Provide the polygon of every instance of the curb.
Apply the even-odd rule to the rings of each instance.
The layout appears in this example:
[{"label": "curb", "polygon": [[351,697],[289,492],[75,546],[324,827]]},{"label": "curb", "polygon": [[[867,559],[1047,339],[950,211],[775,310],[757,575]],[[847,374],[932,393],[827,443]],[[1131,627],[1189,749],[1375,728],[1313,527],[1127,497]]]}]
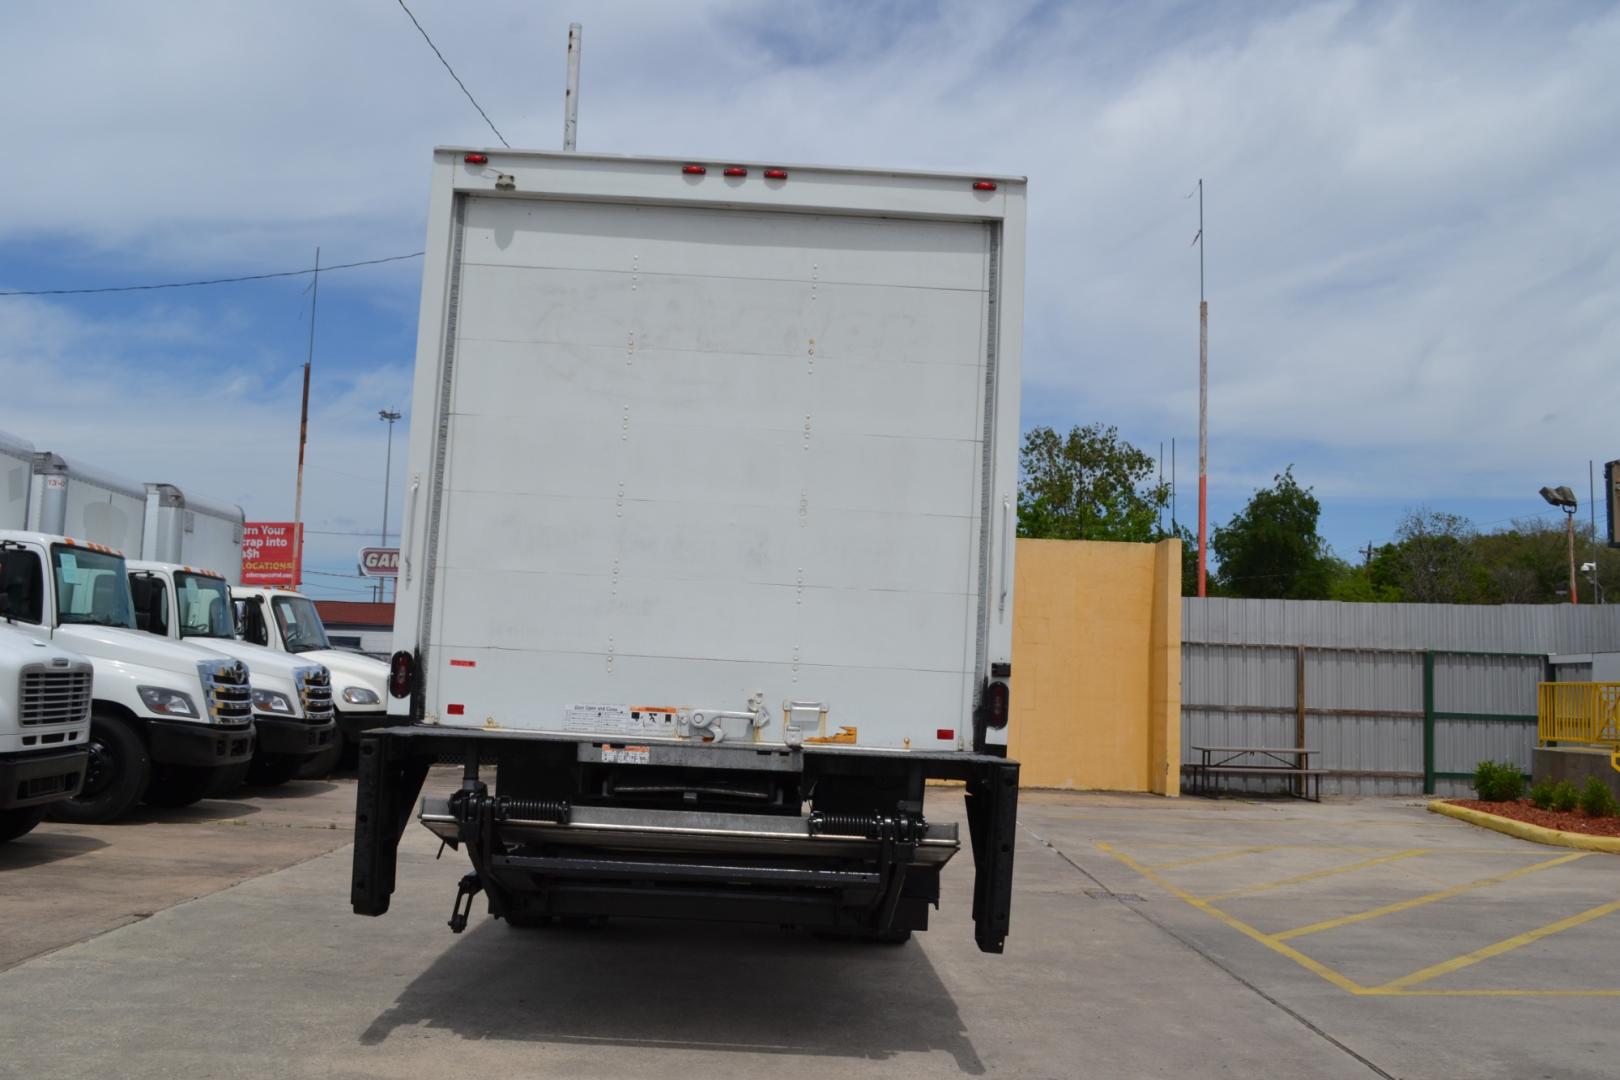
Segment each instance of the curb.
[{"label": "curb", "polygon": [[1518,838],[1542,844],[1615,854],[1620,854],[1620,837],[1603,837],[1552,829],[1456,805],[1440,800],[1433,800],[1426,805],[1429,811]]}]

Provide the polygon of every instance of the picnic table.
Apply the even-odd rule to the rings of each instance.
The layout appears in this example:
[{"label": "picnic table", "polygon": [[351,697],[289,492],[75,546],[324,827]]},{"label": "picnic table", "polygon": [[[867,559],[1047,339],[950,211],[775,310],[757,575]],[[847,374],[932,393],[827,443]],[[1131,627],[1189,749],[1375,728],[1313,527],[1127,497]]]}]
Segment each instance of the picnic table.
[{"label": "picnic table", "polygon": [[1220,777],[1283,776],[1295,780],[1296,795],[1320,801],[1320,779],[1326,770],[1309,766],[1310,757],[1319,753],[1317,749],[1301,747],[1233,746],[1209,746],[1195,745],[1190,748],[1200,755],[1200,761],[1186,766],[1191,778],[1190,789],[1193,793],[1211,795],[1216,794],[1216,783]]}]

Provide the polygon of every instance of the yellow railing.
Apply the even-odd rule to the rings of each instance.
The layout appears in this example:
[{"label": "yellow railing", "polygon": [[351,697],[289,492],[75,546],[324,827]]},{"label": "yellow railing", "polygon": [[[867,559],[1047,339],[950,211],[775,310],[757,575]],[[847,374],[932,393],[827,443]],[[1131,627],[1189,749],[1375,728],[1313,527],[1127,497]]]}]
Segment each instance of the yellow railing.
[{"label": "yellow railing", "polygon": [[1538,735],[1541,745],[1571,743],[1606,747],[1620,755],[1620,682],[1582,682],[1552,683],[1542,682],[1538,688]]}]

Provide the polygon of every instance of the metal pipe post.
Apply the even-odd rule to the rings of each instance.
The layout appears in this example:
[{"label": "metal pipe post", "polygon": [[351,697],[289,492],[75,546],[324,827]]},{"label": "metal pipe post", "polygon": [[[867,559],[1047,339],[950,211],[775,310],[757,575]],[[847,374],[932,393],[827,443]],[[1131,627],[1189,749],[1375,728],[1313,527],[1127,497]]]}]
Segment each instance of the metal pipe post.
[{"label": "metal pipe post", "polygon": [[580,70],[580,55],[582,31],[582,24],[574,23],[569,25],[567,56],[567,80],[565,94],[565,117],[563,147],[564,152],[572,152],[576,150],[578,101]]},{"label": "metal pipe post", "polygon": [[1567,537],[1568,547],[1570,604],[1574,605],[1578,603],[1577,590],[1577,579],[1575,555],[1574,524],[1574,508],[1566,508]]},{"label": "metal pipe post", "polygon": [[316,248],[313,274],[309,337],[303,375],[301,411],[295,493],[294,536],[295,553],[294,558],[293,584],[295,588],[301,585],[302,556],[304,544],[301,517],[301,500],[308,418],[309,395],[318,294],[320,247]]}]

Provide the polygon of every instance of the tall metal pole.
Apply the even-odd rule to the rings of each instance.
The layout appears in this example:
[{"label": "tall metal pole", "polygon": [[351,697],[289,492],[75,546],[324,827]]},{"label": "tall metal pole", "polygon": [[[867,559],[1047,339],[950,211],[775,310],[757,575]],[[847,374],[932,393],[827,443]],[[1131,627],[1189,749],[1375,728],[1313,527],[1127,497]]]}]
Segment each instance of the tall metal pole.
[{"label": "tall metal pole", "polygon": [[1589,548],[1591,554],[1592,570],[1591,575],[1592,595],[1594,603],[1602,604],[1602,592],[1599,584],[1598,545],[1595,520],[1595,462],[1589,458],[1589,513],[1591,530]]},{"label": "tall metal pole", "polygon": [[1200,225],[1197,237],[1200,255],[1200,296],[1199,313],[1200,319],[1199,358],[1199,496],[1198,529],[1197,592],[1198,597],[1206,597],[1207,534],[1207,469],[1208,447],[1207,403],[1208,389],[1208,309],[1205,297],[1205,253],[1203,197],[1203,181],[1200,177],[1198,185]]},{"label": "tall metal pole", "polygon": [[[403,415],[395,410],[379,410],[379,418],[387,422],[388,426],[387,452],[385,460],[385,483],[381,538],[381,546],[387,547],[389,498],[391,485],[391,448],[393,425]],[[386,578],[378,578],[378,598],[379,602],[386,598]]]},{"label": "tall metal pole", "polygon": [[294,587],[301,585],[302,558],[304,543],[301,515],[301,502],[305,452],[307,435],[309,395],[318,294],[320,248],[316,247],[314,273],[311,290],[312,294],[308,343],[303,375],[303,381],[297,467],[295,490],[294,541],[295,550]]},{"label": "tall metal pole", "polygon": [[1572,508],[1566,508],[1569,572],[1569,582],[1570,602],[1572,606],[1578,603],[1574,532],[1573,522],[1576,511]]},{"label": "tall metal pole", "polygon": [[576,148],[578,100],[580,73],[580,53],[582,41],[582,24],[574,23],[569,25],[567,57],[567,80],[565,94],[565,116],[563,146],[564,152],[573,152]]}]

